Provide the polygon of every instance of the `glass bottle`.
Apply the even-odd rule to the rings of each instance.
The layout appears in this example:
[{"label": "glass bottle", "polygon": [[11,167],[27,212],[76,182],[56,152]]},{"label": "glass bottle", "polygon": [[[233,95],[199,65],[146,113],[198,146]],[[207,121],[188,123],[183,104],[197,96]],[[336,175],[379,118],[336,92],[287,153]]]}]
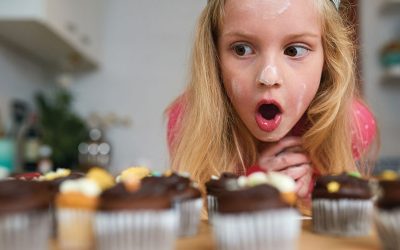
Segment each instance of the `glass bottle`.
[{"label": "glass bottle", "polygon": [[36,114],[33,113],[29,118],[29,122],[28,127],[25,132],[23,138],[23,165],[24,171],[30,172],[37,171],[37,167],[40,156],[39,151],[41,144],[40,136],[40,132],[39,128]]}]

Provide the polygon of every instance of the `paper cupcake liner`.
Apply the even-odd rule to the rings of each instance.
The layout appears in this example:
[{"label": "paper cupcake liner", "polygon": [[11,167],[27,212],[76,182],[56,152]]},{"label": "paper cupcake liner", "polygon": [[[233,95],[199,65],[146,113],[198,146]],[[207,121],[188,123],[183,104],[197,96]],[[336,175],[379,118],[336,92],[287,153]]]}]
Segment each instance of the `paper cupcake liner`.
[{"label": "paper cupcake liner", "polygon": [[57,219],[58,221],[57,230],[58,243],[59,249],[91,249],[93,245],[94,239],[93,223],[94,217],[94,212],[90,210],[84,209],[62,208],[58,208],[56,214],[57,212]]},{"label": "paper cupcake liner", "polygon": [[297,241],[300,233],[301,225],[298,212],[291,208],[284,209],[261,211],[263,212],[254,212],[234,214],[224,214],[216,213],[213,218],[213,232],[219,250],[277,250],[291,250],[296,249]]},{"label": "paper cupcake liner", "polygon": [[160,211],[147,211],[137,211],[105,212],[97,212],[95,219],[96,245],[98,250],[156,250],[171,250],[175,248],[177,215],[176,211],[172,210]]},{"label": "paper cupcake liner", "polygon": [[363,236],[367,235],[371,232],[372,220],[373,204],[371,200],[345,199],[332,200],[326,199],[315,199],[312,203],[312,222],[314,231],[320,233],[341,236]]},{"label": "paper cupcake liner", "polygon": [[382,246],[384,250],[400,250],[400,209],[397,209],[388,211],[376,209],[374,213],[374,221],[379,238]]},{"label": "paper cupcake liner", "polygon": [[18,213],[14,214],[8,214],[0,216],[0,249],[9,250],[25,250],[23,249],[42,250],[49,249],[50,229],[50,217],[48,211],[46,210],[41,212]]},{"label": "paper cupcake liner", "polygon": [[207,195],[207,201],[208,219],[209,223],[212,223],[212,220],[215,213],[217,212],[218,208],[218,202],[217,198],[213,195]]},{"label": "paper cupcake liner", "polygon": [[177,211],[178,215],[178,236],[192,236],[197,234],[200,221],[201,210],[203,205],[203,201],[202,198],[196,198],[198,199],[188,200],[181,202],[175,203],[174,206]]}]

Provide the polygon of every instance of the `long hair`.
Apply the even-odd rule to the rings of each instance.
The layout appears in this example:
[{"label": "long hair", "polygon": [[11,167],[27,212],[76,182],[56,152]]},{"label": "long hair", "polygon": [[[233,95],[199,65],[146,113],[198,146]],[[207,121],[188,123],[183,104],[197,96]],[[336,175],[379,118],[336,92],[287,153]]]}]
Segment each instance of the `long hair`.
[{"label": "long hair", "polygon": [[[178,129],[170,149],[171,157],[171,165],[173,169],[189,172],[194,180],[203,184],[213,175],[226,171],[243,173],[246,168],[256,163],[257,157],[257,141],[251,134],[236,113],[226,93],[221,80],[217,47],[217,41],[224,13],[225,0],[213,0],[208,2],[199,19],[192,54],[192,59],[189,82],[184,94],[180,98],[179,102],[182,106],[181,114],[178,124]],[[352,100],[356,95],[354,64],[354,51],[352,43],[349,37],[350,33],[332,3],[328,0],[315,0],[321,14],[321,23],[323,31],[322,39],[324,50],[325,62],[320,87],[307,112],[309,123],[309,128],[303,136],[304,140],[304,148],[308,151],[316,169],[322,173],[335,173],[356,168],[351,151],[351,138],[348,131],[351,123],[349,114]]]},{"label": "long hair", "polygon": [[[309,153],[311,157],[315,168],[322,174],[332,174],[339,173],[343,171],[358,171],[365,175],[369,175],[375,157],[374,153],[378,152],[379,138],[377,134],[376,141],[371,144],[371,149],[363,149],[363,145],[357,144],[357,141],[363,138],[361,131],[361,127],[358,123],[352,108],[353,103],[356,99],[361,102],[355,71],[356,67],[356,48],[352,39],[354,32],[354,27],[345,21],[349,21],[345,14],[350,12],[345,10],[350,7],[342,3],[340,13],[332,7],[331,1],[321,0],[316,0],[315,3],[322,17],[321,21],[322,29],[322,42],[324,50],[324,56],[325,62],[319,89],[307,112],[307,116],[311,126],[303,136],[304,142],[303,146]],[[352,143],[355,138],[356,151],[360,152],[361,156],[356,165],[353,153]],[[375,145],[377,147],[372,150]]]}]

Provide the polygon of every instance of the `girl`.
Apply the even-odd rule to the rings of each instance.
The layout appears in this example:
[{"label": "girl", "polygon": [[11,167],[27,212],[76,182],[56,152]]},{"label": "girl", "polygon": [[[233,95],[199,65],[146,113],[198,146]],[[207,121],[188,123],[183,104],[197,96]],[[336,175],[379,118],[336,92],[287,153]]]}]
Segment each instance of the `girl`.
[{"label": "girl", "polygon": [[373,116],[361,100],[357,92],[354,68],[354,50],[349,31],[340,15],[338,0],[209,0],[199,20],[192,57],[191,78],[186,90],[169,108],[168,137],[173,169],[191,173],[193,178],[202,185],[213,175],[226,171],[244,174],[257,170],[283,172],[296,180],[298,197],[309,198],[313,174],[339,173],[343,171],[358,171],[365,175],[369,173],[370,148],[377,133]]}]

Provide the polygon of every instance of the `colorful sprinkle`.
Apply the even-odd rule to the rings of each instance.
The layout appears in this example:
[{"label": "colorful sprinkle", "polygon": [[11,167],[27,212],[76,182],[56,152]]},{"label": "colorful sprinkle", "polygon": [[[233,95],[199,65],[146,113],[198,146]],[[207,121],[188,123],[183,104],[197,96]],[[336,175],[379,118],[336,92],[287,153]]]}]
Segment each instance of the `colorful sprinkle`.
[{"label": "colorful sprinkle", "polygon": [[359,172],[355,171],[351,172],[349,172],[348,175],[354,177],[358,178],[362,178],[362,176]]},{"label": "colorful sprinkle", "polygon": [[134,166],[128,168],[121,172],[121,178],[122,182],[126,177],[133,175],[134,175],[138,178],[141,179],[145,177],[150,175],[151,174],[150,170],[146,167],[142,166]]},{"label": "colorful sprinkle", "polygon": [[102,190],[104,190],[113,186],[114,184],[114,180],[113,176],[106,171],[106,170],[99,167],[94,167],[90,169],[86,176],[88,178],[94,181],[99,185]]},{"label": "colorful sprinkle", "polygon": [[169,169],[164,172],[164,176],[166,176],[167,177],[172,175],[173,173],[174,172],[170,169]]},{"label": "colorful sprinkle", "polygon": [[396,172],[392,170],[386,170],[382,172],[380,176],[380,179],[390,181],[396,180],[398,179],[398,175],[397,172]]},{"label": "colorful sprinkle", "polygon": [[133,192],[137,191],[140,187],[141,183],[141,180],[136,176],[132,174],[132,175],[125,179],[124,179],[122,183],[123,183],[125,187],[129,192]]},{"label": "colorful sprinkle", "polygon": [[327,184],[327,189],[329,193],[334,193],[338,192],[340,188],[340,184],[339,183],[335,181],[332,181]]}]

